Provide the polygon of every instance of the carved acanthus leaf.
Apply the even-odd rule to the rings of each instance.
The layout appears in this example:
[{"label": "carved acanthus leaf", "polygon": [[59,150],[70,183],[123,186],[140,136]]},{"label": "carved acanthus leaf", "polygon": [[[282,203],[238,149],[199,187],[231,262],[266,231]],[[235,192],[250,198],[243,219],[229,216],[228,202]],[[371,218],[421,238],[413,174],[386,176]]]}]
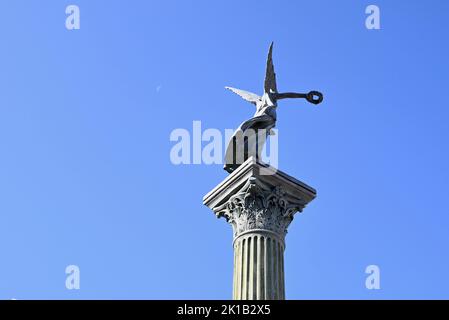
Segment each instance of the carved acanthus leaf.
[{"label": "carved acanthus leaf", "polygon": [[296,198],[288,197],[282,187],[278,186],[273,188],[266,185],[256,178],[250,178],[244,186],[235,194],[229,198],[227,202],[214,209],[215,212],[218,217],[224,217],[233,227],[235,237],[243,232],[254,229],[262,229],[271,231],[277,233],[279,236],[284,237],[295,213],[302,210],[306,204],[304,200]]}]

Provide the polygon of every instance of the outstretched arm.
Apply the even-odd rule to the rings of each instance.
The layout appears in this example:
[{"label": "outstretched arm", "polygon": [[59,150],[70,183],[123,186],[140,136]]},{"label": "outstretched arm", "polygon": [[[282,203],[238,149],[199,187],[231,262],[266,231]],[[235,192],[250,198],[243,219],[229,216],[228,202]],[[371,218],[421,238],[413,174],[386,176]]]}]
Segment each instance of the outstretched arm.
[{"label": "outstretched arm", "polygon": [[285,92],[287,93],[279,93],[276,95],[276,99],[280,99],[295,98],[306,98],[307,96],[307,94],[297,93],[289,92]]},{"label": "outstretched arm", "polygon": [[280,93],[276,94],[276,98],[277,100],[281,99],[292,98],[304,98],[309,102],[314,104],[318,104],[322,102],[323,98],[323,94],[317,91],[310,91],[310,92],[306,94],[302,93],[294,93],[290,92],[284,93]]}]

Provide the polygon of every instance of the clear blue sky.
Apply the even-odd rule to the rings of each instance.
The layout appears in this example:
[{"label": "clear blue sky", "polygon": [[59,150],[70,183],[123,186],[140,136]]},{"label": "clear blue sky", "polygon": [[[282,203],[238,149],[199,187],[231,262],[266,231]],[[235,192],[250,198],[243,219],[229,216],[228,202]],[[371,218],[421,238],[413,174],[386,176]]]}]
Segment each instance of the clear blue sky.
[{"label": "clear blue sky", "polygon": [[[202,196],[227,176],[220,165],[173,165],[170,161],[170,132],[177,128],[191,129],[193,120],[201,120],[204,128],[232,129],[253,114],[253,107],[224,89],[225,84],[261,93],[268,43],[275,40],[274,59],[280,91],[322,90],[326,98],[317,109],[300,101],[281,101],[278,112],[279,168],[318,189],[318,198],[290,225],[285,255],[287,299],[320,298],[449,298],[449,140],[449,47],[448,42],[449,2],[443,1],[147,1],[1,1],[0,10],[0,299],[26,298],[231,299],[232,283],[232,228],[202,205]],[[70,4],[80,5],[82,29],[69,32],[65,27],[65,7]],[[372,291],[365,289],[365,266],[376,263],[381,268],[381,290]],[[381,31],[365,29],[365,7],[371,3],[381,7]],[[75,264],[81,268],[81,290],[65,289],[65,266]]]}]

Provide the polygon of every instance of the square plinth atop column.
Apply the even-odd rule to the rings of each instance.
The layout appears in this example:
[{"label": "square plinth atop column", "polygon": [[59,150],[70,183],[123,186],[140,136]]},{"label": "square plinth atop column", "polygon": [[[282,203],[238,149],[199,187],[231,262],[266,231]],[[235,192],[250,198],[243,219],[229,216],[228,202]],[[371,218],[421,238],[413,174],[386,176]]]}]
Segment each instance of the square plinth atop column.
[{"label": "square plinth atop column", "polygon": [[296,203],[298,211],[302,211],[303,208],[316,197],[316,190],[304,183],[275,168],[257,161],[252,157],[250,157],[217,186],[203,197],[203,203],[217,214],[221,207],[227,203],[230,198],[240,192],[245,192],[248,188],[248,184],[254,184],[266,190],[277,190],[282,193],[284,198],[291,203]]}]

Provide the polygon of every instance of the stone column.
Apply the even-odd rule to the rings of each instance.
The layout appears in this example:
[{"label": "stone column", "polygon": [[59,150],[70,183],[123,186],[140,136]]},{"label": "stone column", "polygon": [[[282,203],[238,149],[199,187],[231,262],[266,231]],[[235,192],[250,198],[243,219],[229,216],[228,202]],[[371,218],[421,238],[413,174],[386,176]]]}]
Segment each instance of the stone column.
[{"label": "stone column", "polygon": [[284,266],[285,235],[295,213],[301,212],[306,205],[316,197],[316,190],[278,170],[260,163],[253,158],[249,158],[222,182],[204,197],[203,203],[214,211],[217,217],[224,217],[233,227],[234,266],[233,283],[233,299],[240,300],[262,300],[285,299]]}]

